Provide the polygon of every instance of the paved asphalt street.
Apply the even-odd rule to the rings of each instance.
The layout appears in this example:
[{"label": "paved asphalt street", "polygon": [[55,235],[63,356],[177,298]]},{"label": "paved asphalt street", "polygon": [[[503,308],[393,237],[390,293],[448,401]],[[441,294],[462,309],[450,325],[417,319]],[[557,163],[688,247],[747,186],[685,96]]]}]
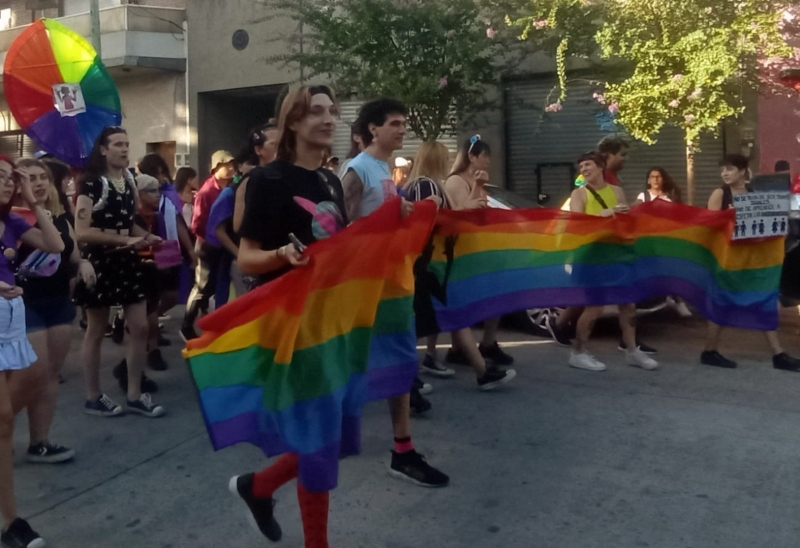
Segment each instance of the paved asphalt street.
[{"label": "paved asphalt street", "polygon": [[[727,331],[724,353],[741,362],[738,370],[722,370],[699,365],[704,323],[665,313],[640,322],[643,340],[659,348],[660,371],[648,372],[624,365],[613,326],[601,326],[595,353],[611,367],[602,374],[567,368],[568,351],[543,338],[507,331],[502,338],[517,361],[518,378],[503,391],[478,393],[472,373],[462,367],[454,380],[434,380],[433,411],[413,422],[414,442],[421,453],[451,476],[451,486],[438,490],[422,489],[387,476],[391,435],[386,403],[371,404],[364,415],[363,455],[342,460],[340,485],[331,498],[330,537],[333,548],[397,548],[664,547],[791,547],[800,545],[800,374],[772,370],[765,338],[757,332]],[[167,372],[150,374],[162,387],[156,400],[168,407],[167,417],[155,420],[133,416],[105,419],[82,413],[83,387],[79,356],[81,332],[76,328],[51,439],[77,450],[75,462],[61,465],[29,465],[22,459],[27,443],[27,419],[19,416],[15,435],[17,495],[21,512],[54,548],[171,548],[262,547],[269,543],[247,525],[244,505],[226,491],[230,476],[262,468],[266,461],[257,449],[245,445],[214,453],[206,436],[187,369],[179,356],[178,336],[165,354],[172,365]],[[302,531],[293,483],[279,490],[276,514],[285,532],[279,547],[302,548]],[[104,388],[113,398],[123,399],[110,373],[123,351],[109,340],[104,345]],[[786,312],[781,334],[788,351],[800,355],[796,311]],[[167,321],[167,329],[176,332],[177,319]]]}]

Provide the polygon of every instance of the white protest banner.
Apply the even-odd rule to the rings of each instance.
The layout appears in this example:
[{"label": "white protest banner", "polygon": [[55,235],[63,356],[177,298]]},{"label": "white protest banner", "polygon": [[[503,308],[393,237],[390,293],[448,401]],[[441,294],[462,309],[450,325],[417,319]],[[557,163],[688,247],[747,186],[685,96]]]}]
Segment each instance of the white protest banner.
[{"label": "white protest banner", "polygon": [[733,195],[733,202],[736,213],[736,221],[733,234],[733,240],[779,236],[786,236],[788,227],[788,217],[790,196],[790,192],[753,192]]}]

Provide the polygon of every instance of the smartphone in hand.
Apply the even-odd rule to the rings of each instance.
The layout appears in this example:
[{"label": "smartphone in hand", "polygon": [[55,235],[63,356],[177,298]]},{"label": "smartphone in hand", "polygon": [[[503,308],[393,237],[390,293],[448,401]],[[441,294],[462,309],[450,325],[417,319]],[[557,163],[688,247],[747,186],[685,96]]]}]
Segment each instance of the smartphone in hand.
[{"label": "smartphone in hand", "polygon": [[292,245],[293,245],[297,252],[301,254],[305,252],[306,246],[292,233],[288,233],[288,237]]}]

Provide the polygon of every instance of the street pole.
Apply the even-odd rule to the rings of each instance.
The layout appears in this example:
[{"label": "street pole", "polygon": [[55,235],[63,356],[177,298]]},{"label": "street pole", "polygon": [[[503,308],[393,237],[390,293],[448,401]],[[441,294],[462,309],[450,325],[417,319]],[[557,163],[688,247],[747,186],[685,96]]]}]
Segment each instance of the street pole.
[{"label": "street pole", "polygon": [[101,44],[101,34],[99,10],[99,0],[90,0],[91,33],[91,42],[99,58],[102,59]]}]

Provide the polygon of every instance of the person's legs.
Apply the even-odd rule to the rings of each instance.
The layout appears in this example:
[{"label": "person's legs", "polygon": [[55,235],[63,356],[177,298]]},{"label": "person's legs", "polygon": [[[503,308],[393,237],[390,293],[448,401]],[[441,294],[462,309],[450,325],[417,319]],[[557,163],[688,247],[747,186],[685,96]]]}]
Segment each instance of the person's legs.
[{"label": "person's legs", "polygon": [[722,328],[721,326],[713,322],[709,321],[707,325],[707,332],[704,350],[708,352],[714,351],[718,351],[721,338]]},{"label": "person's legs", "polygon": [[189,330],[189,328],[194,329],[194,324],[201,310],[208,308],[210,299],[214,294],[216,287],[217,272],[219,259],[219,252],[212,249],[209,246],[198,243],[196,248],[198,251],[198,264],[195,273],[195,282],[188,299],[182,329]]},{"label": "person's legs", "polygon": [[773,354],[774,355],[778,355],[784,353],[784,351],[781,345],[776,331],[768,331],[764,332],[765,336]]},{"label": "person's legs", "polygon": [[47,364],[44,385],[39,397],[29,403],[27,407],[29,421],[30,445],[47,442],[55,411],[58,396],[59,376],[69,350],[72,332],[72,325],[58,325],[50,328],[43,332],[46,339],[46,353],[40,353],[39,343],[34,341],[34,335],[38,333],[29,334],[29,339],[40,361]]},{"label": "person's legs", "polygon": [[2,530],[5,531],[17,517],[17,513],[14,490],[13,454],[12,450],[14,418],[8,384],[10,372],[0,370],[0,518],[2,518]]},{"label": "person's legs", "polygon": [[403,439],[408,438],[410,441],[410,395],[407,393],[402,395],[391,398],[388,401],[394,436],[395,439]]},{"label": "person's legs", "polygon": [[81,352],[84,369],[87,401],[96,401],[102,393],[99,378],[99,371],[101,355],[100,350],[105,334],[108,321],[109,307],[86,308],[87,324],[87,329],[85,334]]},{"label": "person's legs", "polygon": [[707,365],[725,368],[737,368],[736,362],[721,355],[718,351],[721,339],[722,327],[714,322],[708,321],[706,341],[704,350],[701,354],[701,363]]},{"label": "person's legs", "polygon": [[632,303],[619,306],[619,323],[622,333],[622,339],[627,349],[629,350],[637,348],[636,333],[636,305]]},{"label": "person's legs", "polygon": [[470,328],[464,328],[452,333],[453,347],[457,347],[466,357],[475,372],[476,376],[480,378],[486,371],[486,362],[484,358],[478,350],[473,332]]},{"label": "person's legs", "polygon": [[438,333],[434,335],[431,335],[426,338],[426,353],[431,356],[435,359],[437,354]]},{"label": "person's legs", "polygon": [[141,395],[141,380],[146,360],[146,354],[148,331],[148,327],[146,303],[142,302],[124,306],[130,337],[128,343],[126,358],[128,373],[128,379],[127,398],[129,402],[138,400]]},{"label": "person's legs", "polygon": [[647,370],[654,370],[658,368],[658,363],[647,355],[644,350],[645,347],[639,344],[636,337],[636,305],[632,303],[623,305],[619,305],[619,324],[621,329],[625,351],[625,357],[628,364]]},{"label": "person's legs", "polygon": [[501,318],[497,317],[484,322],[484,328],[483,341],[478,347],[479,351],[485,359],[489,359],[498,365],[512,365],[514,361],[513,357],[501,349],[497,342],[497,334]]},{"label": "person's legs", "polygon": [[311,492],[305,489],[299,480],[297,486],[298,500],[300,508],[304,535],[304,544],[305,548],[329,548],[327,535],[328,531],[329,497],[329,492]]},{"label": "person's legs", "polygon": [[491,346],[497,342],[497,333],[499,328],[500,318],[498,317],[484,321],[484,330],[483,335],[482,344],[486,346]]},{"label": "person's legs", "polygon": [[582,353],[587,351],[587,345],[596,322],[602,313],[603,307],[597,306],[586,307],[578,319],[577,324],[576,336],[574,344],[575,351]]},{"label": "person's legs", "polygon": [[577,322],[584,310],[584,307],[567,307],[556,317],[556,326],[560,329],[564,329]]}]

